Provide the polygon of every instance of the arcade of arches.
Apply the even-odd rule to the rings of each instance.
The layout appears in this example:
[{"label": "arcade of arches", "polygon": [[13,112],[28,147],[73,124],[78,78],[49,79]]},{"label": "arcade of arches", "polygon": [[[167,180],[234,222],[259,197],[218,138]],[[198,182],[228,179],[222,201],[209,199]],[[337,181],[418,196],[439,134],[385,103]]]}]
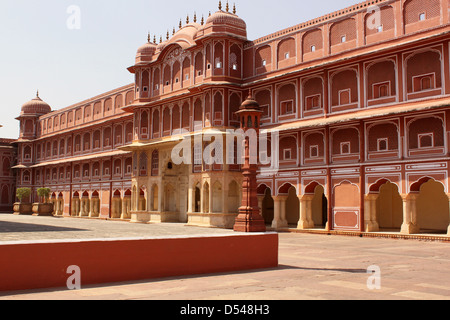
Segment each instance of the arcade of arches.
[{"label": "arcade of arches", "polygon": [[[275,196],[266,184],[261,184],[258,189],[258,198],[263,217],[266,223],[275,229],[292,228],[302,229],[349,230],[353,229],[357,231],[414,234],[424,233],[431,234],[450,234],[450,195],[446,194],[444,186],[441,182],[429,177],[424,177],[411,185],[409,194],[400,194],[398,185],[386,179],[382,179],[370,187],[370,192],[364,196],[364,200],[360,201],[359,187],[346,180],[334,187],[332,199],[325,193],[325,187],[315,182],[305,187],[304,194],[299,196],[296,187],[289,183],[282,185]],[[329,203],[333,204],[331,209]]]}]

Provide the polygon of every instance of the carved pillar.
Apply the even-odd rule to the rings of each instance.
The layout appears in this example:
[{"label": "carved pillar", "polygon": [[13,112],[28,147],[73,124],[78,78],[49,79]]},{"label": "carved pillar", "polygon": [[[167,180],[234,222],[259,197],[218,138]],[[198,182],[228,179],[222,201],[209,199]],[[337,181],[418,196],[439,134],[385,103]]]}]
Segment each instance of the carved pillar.
[{"label": "carved pillar", "polygon": [[379,225],[377,221],[376,202],[378,198],[379,194],[369,194],[365,195],[365,203],[364,201],[365,209],[365,218],[364,216],[365,224],[365,232],[378,232],[379,230]]},{"label": "carved pillar", "polygon": [[287,196],[275,196],[274,198],[273,196],[274,204],[274,219],[272,223],[272,228],[277,229],[288,227],[288,223],[285,217],[286,215],[285,211]]},{"label": "carved pillar", "polygon": [[298,197],[300,202],[300,217],[297,228],[302,230],[314,228],[314,223],[312,217],[312,203],[314,196],[315,195],[304,195]]},{"label": "carved pillar", "polygon": [[420,232],[420,228],[417,224],[417,220],[416,203],[419,194],[410,193],[412,194],[402,194],[403,206],[403,223],[401,229],[401,234],[414,234]]},{"label": "carved pillar", "polygon": [[243,172],[242,193],[242,203],[239,209],[239,213],[235,223],[234,230],[242,232],[266,232],[265,222],[261,215],[258,205],[257,190],[257,175],[258,163],[251,153],[250,147],[258,147],[258,141],[260,120],[262,112],[256,100],[251,96],[251,92],[249,89],[249,96],[242,104],[236,113],[240,120],[241,129],[245,132],[254,131],[256,134],[256,146],[250,146],[250,138],[244,137],[244,143],[245,147],[244,151],[245,159],[244,163],[242,167]]}]

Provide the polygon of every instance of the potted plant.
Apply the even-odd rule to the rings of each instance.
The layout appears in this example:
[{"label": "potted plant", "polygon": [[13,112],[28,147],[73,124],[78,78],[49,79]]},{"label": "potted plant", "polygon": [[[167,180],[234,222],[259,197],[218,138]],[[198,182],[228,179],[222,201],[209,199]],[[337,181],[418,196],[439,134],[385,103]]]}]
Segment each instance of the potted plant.
[{"label": "potted plant", "polygon": [[16,197],[20,200],[14,204],[14,214],[18,215],[22,214],[23,215],[28,215],[32,214],[32,204],[30,203],[22,203],[23,199],[28,199],[31,194],[31,189],[27,188],[18,188],[16,191]]},{"label": "potted plant", "polygon": [[40,188],[36,190],[40,200],[40,202],[36,203],[33,203],[33,206],[32,211],[34,215],[45,216],[53,216],[54,206],[54,204],[49,202],[49,197],[51,190],[48,188]]}]

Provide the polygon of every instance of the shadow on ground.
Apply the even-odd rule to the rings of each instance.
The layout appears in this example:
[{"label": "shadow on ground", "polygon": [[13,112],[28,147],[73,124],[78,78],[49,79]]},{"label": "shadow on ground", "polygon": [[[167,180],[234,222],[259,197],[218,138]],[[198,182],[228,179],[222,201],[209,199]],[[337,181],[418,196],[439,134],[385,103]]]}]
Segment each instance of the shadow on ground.
[{"label": "shadow on ground", "polygon": [[0,221],[0,233],[12,233],[35,232],[52,232],[75,231],[89,231],[87,230],[63,227],[47,226],[48,225],[30,224],[20,223]]}]

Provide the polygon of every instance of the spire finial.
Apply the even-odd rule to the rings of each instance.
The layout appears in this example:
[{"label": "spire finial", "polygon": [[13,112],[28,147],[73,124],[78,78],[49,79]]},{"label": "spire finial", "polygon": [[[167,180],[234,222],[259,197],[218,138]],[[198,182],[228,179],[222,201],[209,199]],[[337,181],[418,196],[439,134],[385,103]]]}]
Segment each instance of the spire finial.
[{"label": "spire finial", "polygon": [[222,11],[222,3],[223,2],[219,1],[219,10]]},{"label": "spire finial", "polygon": [[211,15],[211,11],[209,11],[209,13],[208,17],[212,16]]},{"label": "spire finial", "polygon": [[233,5],[233,14],[235,14],[235,16],[237,12],[235,2]]},{"label": "spire finial", "polygon": [[228,0],[227,0],[226,7],[226,12],[229,12],[229,4]]},{"label": "spire finial", "polygon": [[190,20],[189,15],[187,15],[186,22],[186,24],[189,24]]},{"label": "spire finial", "polygon": [[204,17],[202,14],[201,24],[203,27],[204,23]]},{"label": "spire finial", "polygon": [[172,35],[175,35],[176,31],[175,32],[175,27],[173,27],[173,30]]},{"label": "spire finial", "polygon": [[183,28],[182,27],[182,20],[180,19],[179,25],[179,29]]},{"label": "spire finial", "polygon": [[156,36],[157,35],[154,35],[153,42],[155,45],[157,43]]},{"label": "spire finial", "polygon": [[36,94],[36,98],[39,98],[39,90],[37,90]]},{"label": "spire finial", "polygon": [[151,36],[149,31],[148,33],[148,38],[147,39],[149,44],[151,41]]},{"label": "spire finial", "polygon": [[168,41],[169,39],[169,31],[167,31],[166,38]]},{"label": "spire finial", "polygon": [[162,36],[160,36],[160,43],[162,43]]},{"label": "spire finial", "polygon": [[197,16],[195,11],[194,13],[194,20],[193,20],[195,24],[197,21]]}]

